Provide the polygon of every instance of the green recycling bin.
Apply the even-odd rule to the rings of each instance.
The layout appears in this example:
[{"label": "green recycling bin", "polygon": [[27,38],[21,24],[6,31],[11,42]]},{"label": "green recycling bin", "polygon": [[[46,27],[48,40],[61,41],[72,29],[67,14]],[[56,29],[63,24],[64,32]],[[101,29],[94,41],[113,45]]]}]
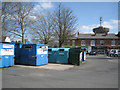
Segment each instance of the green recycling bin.
[{"label": "green recycling bin", "polygon": [[49,48],[48,51],[48,62],[51,63],[56,63],[57,57],[57,53],[59,49],[60,48]]},{"label": "green recycling bin", "polygon": [[82,52],[81,48],[71,48],[69,51],[69,64],[71,64],[79,66],[82,62]]},{"label": "green recycling bin", "polygon": [[69,56],[69,49],[71,48],[59,48],[58,53],[57,51],[57,56],[56,63],[68,64]]}]

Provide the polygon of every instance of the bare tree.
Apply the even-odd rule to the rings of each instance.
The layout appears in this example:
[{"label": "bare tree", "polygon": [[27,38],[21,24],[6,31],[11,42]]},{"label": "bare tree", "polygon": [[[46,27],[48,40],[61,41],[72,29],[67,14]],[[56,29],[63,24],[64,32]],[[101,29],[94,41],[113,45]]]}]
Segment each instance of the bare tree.
[{"label": "bare tree", "polygon": [[[2,5],[2,14],[1,18],[2,26],[2,36],[4,41],[5,36],[10,36],[8,24],[9,24],[10,16],[12,13],[13,15],[13,10],[16,4],[14,3],[7,2],[3,2]],[[8,19],[9,19],[9,20],[8,21]]]},{"label": "bare tree", "polygon": [[[25,43],[25,35],[27,30],[30,30],[30,26],[32,25],[32,22],[30,18],[29,18],[31,11],[32,10],[34,5],[30,3],[16,2],[16,3],[14,2],[10,2],[12,3],[8,3],[10,8],[12,9],[9,11],[8,10],[10,9],[6,9],[9,7],[6,7],[6,3],[4,3],[5,7],[3,9],[4,13],[3,14],[4,18],[3,16],[3,21],[4,23],[3,28],[7,26],[7,30],[6,31],[10,32],[8,33],[17,37],[23,38],[22,39],[22,43]],[[5,21],[6,19],[6,23]]]},{"label": "bare tree", "polygon": [[57,10],[55,10],[54,15],[54,33],[59,42],[59,47],[61,47],[64,43],[65,41],[74,36],[73,31],[74,33],[75,27],[75,26],[77,19],[73,14],[73,11],[67,8],[64,8],[61,4],[61,2],[58,6]]},{"label": "bare tree", "polygon": [[41,14],[38,16],[36,21],[33,26],[33,33],[32,33],[34,38],[38,39],[40,43],[47,44],[51,41],[52,36],[53,32],[53,23],[52,25],[53,21],[52,16],[48,11],[46,15],[41,15]]}]

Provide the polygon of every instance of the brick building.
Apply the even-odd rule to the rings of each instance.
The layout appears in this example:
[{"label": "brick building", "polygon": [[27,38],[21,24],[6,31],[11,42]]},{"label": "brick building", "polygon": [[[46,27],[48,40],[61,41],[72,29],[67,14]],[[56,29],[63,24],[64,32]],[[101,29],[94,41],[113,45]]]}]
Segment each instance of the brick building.
[{"label": "brick building", "polygon": [[65,46],[76,46],[87,47],[87,49],[88,51],[95,50],[99,53],[105,53],[108,48],[118,48],[120,45],[120,40],[116,34],[108,34],[109,30],[108,28],[105,28],[101,26],[97,28],[94,28],[93,30],[94,34],[79,34],[78,32],[78,35],[76,37],[72,38],[65,43]]}]

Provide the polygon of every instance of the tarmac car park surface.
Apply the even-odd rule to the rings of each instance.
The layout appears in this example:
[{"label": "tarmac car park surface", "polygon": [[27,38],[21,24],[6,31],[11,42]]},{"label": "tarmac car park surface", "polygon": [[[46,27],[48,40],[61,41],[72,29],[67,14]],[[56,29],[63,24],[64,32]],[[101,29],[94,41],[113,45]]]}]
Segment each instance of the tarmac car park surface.
[{"label": "tarmac car park surface", "polygon": [[[4,68],[2,71],[2,87],[5,88],[118,88],[118,58],[110,57],[104,56],[106,55],[101,55],[91,56],[87,55],[87,60],[82,65],[78,66],[69,65],[59,64],[49,64],[46,66],[41,66],[37,67],[33,66],[28,66],[17,65],[13,67],[8,68]],[[58,69],[55,69],[56,68]]]}]

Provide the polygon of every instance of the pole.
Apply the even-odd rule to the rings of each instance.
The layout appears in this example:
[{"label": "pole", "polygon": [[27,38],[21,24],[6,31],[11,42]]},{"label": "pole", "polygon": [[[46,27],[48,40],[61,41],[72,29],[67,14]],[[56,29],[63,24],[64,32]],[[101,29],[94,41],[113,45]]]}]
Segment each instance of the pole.
[{"label": "pole", "polygon": [[102,18],[101,16],[100,19],[100,25],[101,27]]}]

